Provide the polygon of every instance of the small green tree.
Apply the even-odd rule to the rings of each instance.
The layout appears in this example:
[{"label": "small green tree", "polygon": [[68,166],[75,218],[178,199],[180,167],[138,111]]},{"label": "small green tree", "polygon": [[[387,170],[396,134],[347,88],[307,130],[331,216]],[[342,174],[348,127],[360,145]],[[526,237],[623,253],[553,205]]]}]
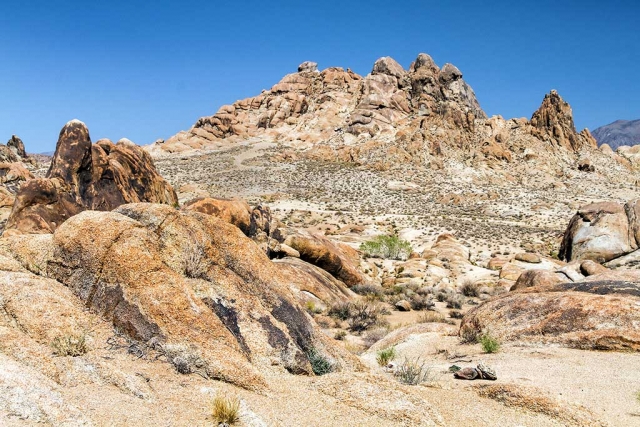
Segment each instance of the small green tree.
[{"label": "small green tree", "polygon": [[361,244],[360,248],[367,257],[374,257],[399,260],[406,260],[412,251],[412,248],[410,242],[403,240],[396,234],[390,235],[380,235],[371,240]]}]

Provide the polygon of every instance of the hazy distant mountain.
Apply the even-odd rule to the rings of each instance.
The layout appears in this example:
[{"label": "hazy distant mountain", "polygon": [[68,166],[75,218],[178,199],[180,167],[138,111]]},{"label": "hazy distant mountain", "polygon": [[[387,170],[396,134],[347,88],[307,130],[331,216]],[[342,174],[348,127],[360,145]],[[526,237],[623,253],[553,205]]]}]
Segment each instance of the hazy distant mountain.
[{"label": "hazy distant mountain", "polygon": [[598,128],[593,131],[592,134],[598,142],[598,145],[607,144],[614,150],[623,145],[631,146],[640,144],[640,119],[631,121],[625,120],[618,120],[610,124]]}]

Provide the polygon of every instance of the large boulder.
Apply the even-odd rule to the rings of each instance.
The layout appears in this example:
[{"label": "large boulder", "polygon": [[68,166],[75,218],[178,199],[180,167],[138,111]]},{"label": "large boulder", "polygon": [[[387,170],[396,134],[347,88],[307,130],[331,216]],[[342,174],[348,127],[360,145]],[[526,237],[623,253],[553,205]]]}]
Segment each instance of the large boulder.
[{"label": "large boulder", "polygon": [[167,205],[153,204],[127,204],[112,212],[85,211],[68,220],[57,229],[53,237],[53,254],[46,274],[67,285],[86,306],[110,321],[117,330],[134,340],[155,348],[188,348],[202,360],[200,372],[211,378],[222,379],[247,388],[263,388],[266,384],[260,371],[278,365],[292,373],[312,373],[308,356],[311,351],[320,351],[337,360],[345,367],[357,365],[346,352],[333,347],[303,310],[292,293],[290,287],[304,288],[304,283],[296,283],[296,276],[283,274],[251,240],[242,234],[238,228],[212,216],[188,211],[178,211]]},{"label": "large boulder", "polygon": [[181,209],[199,212],[215,216],[225,221],[238,227],[245,235],[249,234],[251,223],[251,214],[252,210],[246,202],[242,200],[232,200],[207,197],[194,199],[185,203]]},{"label": "large boulder", "polygon": [[640,351],[640,314],[637,309],[640,304],[640,283],[625,281],[597,280],[598,276],[592,276],[589,281],[574,283],[570,282],[536,286],[518,290],[501,295],[474,308],[463,317],[460,332],[465,335],[487,331],[503,342],[519,342],[554,343],[573,348],[609,350],[629,350]]},{"label": "large boulder", "polygon": [[623,205],[613,202],[604,202],[591,204],[580,208],[571,220],[564,234],[560,250],[560,258],[567,261],[578,260],[592,260],[599,263],[603,263],[631,252],[638,248],[638,240],[640,228],[638,217],[639,208],[638,199]]},{"label": "large boulder", "polygon": [[309,233],[304,231],[298,231],[293,234],[288,235],[283,243],[299,252],[301,259],[307,262],[317,266],[327,271],[350,287],[363,283],[364,277],[358,270],[352,257],[348,254],[347,249],[339,246],[333,243],[325,237],[318,234]]},{"label": "large boulder", "polygon": [[115,144],[108,140],[101,140],[92,145],[87,127],[80,121],[74,120],[67,123],[61,131],[50,168],[45,178],[33,179],[23,185],[17,195],[13,209],[8,219],[5,230],[30,233],[51,233],[63,222],[70,217],[86,209],[107,211],[126,203],[143,202],[165,203],[171,205],[177,205],[178,201],[175,191],[157,172],[150,156],[146,151],[127,140],[122,140]]}]

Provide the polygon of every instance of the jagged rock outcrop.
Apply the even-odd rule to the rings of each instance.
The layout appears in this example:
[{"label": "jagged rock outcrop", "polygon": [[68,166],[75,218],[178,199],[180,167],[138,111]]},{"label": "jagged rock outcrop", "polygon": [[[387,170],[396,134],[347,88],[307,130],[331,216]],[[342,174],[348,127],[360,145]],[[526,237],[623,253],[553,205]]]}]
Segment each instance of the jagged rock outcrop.
[{"label": "jagged rock outcrop", "polygon": [[553,141],[557,144],[571,150],[576,150],[584,146],[593,148],[597,148],[597,142],[586,128],[581,133],[577,133],[574,124],[572,110],[568,103],[564,101],[556,91],[552,90],[549,94],[546,95],[540,108],[532,115],[531,122],[535,135],[544,140]]},{"label": "jagged rock outcrop", "polygon": [[[190,130],[181,132],[160,144],[153,144],[147,148],[152,154],[160,156],[173,153],[247,141],[263,140],[284,143],[272,159],[276,161],[290,161],[301,159],[352,163],[379,170],[398,168],[408,165],[454,171],[461,166],[482,169],[490,168],[497,174],[510,175],[505,171],[513,164],[525,181],[535,175],[539,183],[555,180],[570,168],[612,176],[631,167],[631,163],[622,156],[612,156],[600,151],[588,130],[576,131],[570,107],[555,90],[546,95],[540,107],[529,120],[523,118],[506,120],[499,116],[487,118],[470,86],[466,83],[460,70],[450,63],[439,68],[428,54],[421,53],[407,70],[389,56],[377,59],[369,75],[360,76],[347,69],[332,67],[318,72],[316,63],[302,63],[297,72],[287,75],[270,89],[256,96],[221,107],[215,115],[200,118]],[[590,165],[584,165],[584,159],[589,159]]]},{"label": "jagged rock outcrop", "polygon": [[604,202],[591,204],[580,208],[571,220],[564,234],[559,255],[561,259],[568,261],[577,260],[592,260],[601,263],[609,261],[634,251],[640,246],[640,198],[628,202],[624,205],[613,202]]},{"label": "jagged rock outcrop", "polygon": [[238,101],[232,105],[224,106],[213,116],[200,118],[191,130],[181,133],[157,146],[168,151],[179,151],[189,148],[199,148],[214,140],[228,138],[244,138],[261,135],[275,139],[298,139],[311,142],[327,141],[333,138],[350,139],[366,134],[368,138],[387,135],[393,136],[400,125],[417,117],[437,116],[465,127],[473,127],[473,119],[486,117],[479,105],[472,90],[462,79],[462,74],[454,65],[446,64],[441,71],[427,54],[420,54],[408,71],[390,57],[381,58],[374,64],[371,74],[363,78],[349,70],[333,67],[317,73],[317,63],[306,62],[300,65],[297,73],[287,75],[269,90],[253,98]]},{"label": "jagged rock outcrop", "polygon": [[12,135],[12,136],[8,141],[6,145],[9,148],[14,150],[18,157],[25,158],[27,157],[27,155],[23,141],[18,137],[16,135]]},{"label": "jagged rock outcrop", "polygon": [[51,233],[63,222],[72,216],[87,209],[107,211],[126,203],[139,202],[153,202],[177,205],[178,201],[175,191],[157,172],[150,156],[146,151],[127,140],[121,140],[114,144],[105,138],[92,145],[87,127],[81,121],[73,120],[66,124],[60,134],[51,166],[45,178],[30,180],[22,186],[16,197],[15,203],[4,230],[31,233]]}]

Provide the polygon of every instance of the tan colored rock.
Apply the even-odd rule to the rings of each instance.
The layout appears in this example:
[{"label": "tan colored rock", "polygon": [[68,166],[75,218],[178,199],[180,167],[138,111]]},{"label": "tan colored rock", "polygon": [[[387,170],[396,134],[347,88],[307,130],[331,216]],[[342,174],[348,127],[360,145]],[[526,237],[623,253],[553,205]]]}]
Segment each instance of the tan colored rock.
[{"label": "tan colored rock", "polygon": [[526,288],[540,286],[551,286],[566,280],[562,275],[546,270],[531,269],[522,272],[510,290],[513,291]]},{"label": "tan colored rock", "polygon": [[[636,219],[630,228],[629,218],[623,206],[617,203],[609,202],[600,202],[581,207],[571,220],[565,232],[560,250],[560,258],[569,261],[580,259],[582,260],[589,259],[601,263],[608,261],[632,251],[638,247],[633,230],[637,223]],[[634,208],[629,210],[634,213]]]},{"label": "tan colored rock", "polygon": [[493,270],[499,270],[503,268],[505,264],[506,264],[510,261],[508,257],[497,256],[491,258],[488,263],[487,268]]},{"label": "tan colored rock", "polygon": [[111,322],[113,326],[132,339],[157,347],[186,345],[205,362],[204,373],[207,377],[223,379],[246,388],[263,388],[266,384],[260,370],[273,364],[275,354],[279,364],[293,373],[311,373],[306,353],[312,347],[320,349],[348,366],[352,360],[321,335],[296,301],[290,290],[292,276],[284,276],[259,248],[236,227],[212,216],[194,212],[178,211],[168,205],[150,204],[130,204],[119,207],[115,212],[85,211],[66,222],[56,230],[53,239],[54,253],[48,268],[48,274],[66,285],[89,308]]},{"label": "tan colored rock", "polygon": [[516,281],[525,270],[525,269],[511,262],[504,265],[501,269],[499,275],[500,279],[504,279],[509,280]]},{"label": "tan colored rock", "polygon": [[72,120],[61,131],[52,162],[46,178],[29,180],[20,188],[12,211],[5,228],[7,230],[14,229],[26,233],[51,233],[63,222],[72,216],[86,209],[101,210],[109,210],[126,203],[146,201],[177,205],[178,201],[175,191],[157,172],[149,154],[141,148],[126,142],[114,144],[107,140],[101,140],[92,145],[88,130],[82,121]]},{"label": "tan colored rock", "polygon": [[[640,301],[640,297],[621,293],[602,294],[602,288],[597,284],[591,286],[569,283],[566,289],[560,288],[531,287],[501,295],[474,308],[462,319],[461,330],[473,330],[479,332],[489,330],[495,337],[503,342],[515,342],[554,343],[573,348],[607,350],[640,350],[640,316],[636,308]],[[615,287],[607,289],[615,291]]]},{"label": "tan colored rock", "polygon": [[515,259],[519,261],[530,263],[534,263],[537,264],[542,262],[542,261],[539,255],[534,253],[528,252],[524,252],[526,253],[520,253],[516,254]]},{"label": "tan colored rock", "polygon": [[604,273],[606,273],[610,270],[595,261],[589,260],[584,260],[580,265],[580,269],[581,273],[585,276],[591,276]]},{"label": "tan colored rock", "polygon": [[399,300],[401,301],[396,302],[394,306],[397,310],[407,312],[407,311],[411,311],[411,305],[408,301],[404,300]]},{"label": "tan colored rock", "polygon": [[290,235],[285,239],[284,243],[288,246],[298,251],[301,259],[319,267],[327,271],[350,287],[364,282],[364,278],[350,258],[344,247],[340,247],[334,244],[325,237],[320,235],[300,231],[295,234]]},{"label": "tan colored rock", "polygon": [[212,198],[200,198],[194,199],[185,203],[182,208],[184,210],[195,211],[214,216],[237,227],[246,235],[249,233],[251,225],[251,209],[247,203],[241,200],[235,200]]}]

